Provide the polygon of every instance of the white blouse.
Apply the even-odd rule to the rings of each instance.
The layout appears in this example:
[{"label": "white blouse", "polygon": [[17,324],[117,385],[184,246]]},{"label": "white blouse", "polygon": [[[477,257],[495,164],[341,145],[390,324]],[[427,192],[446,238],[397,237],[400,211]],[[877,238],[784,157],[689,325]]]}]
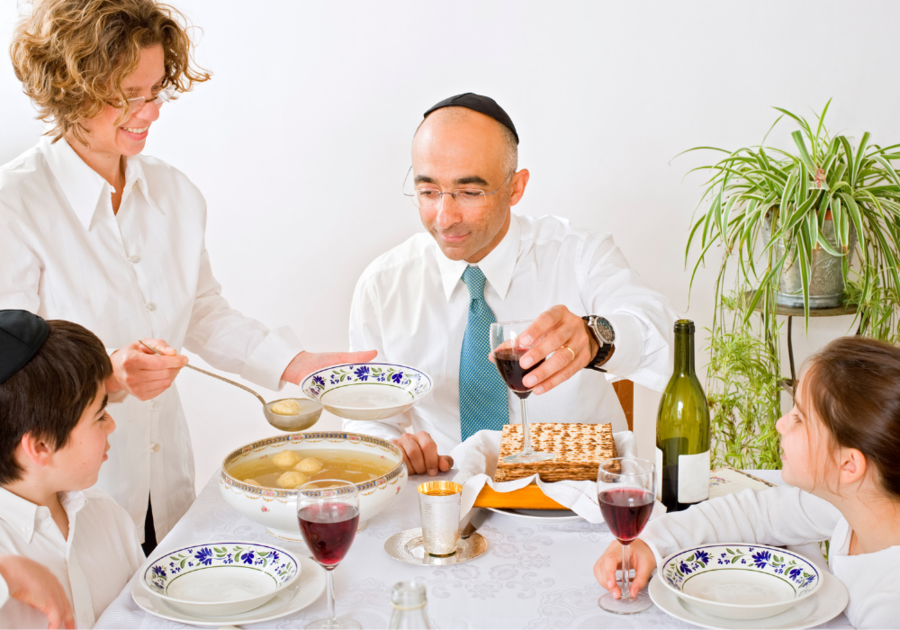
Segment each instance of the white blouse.
[{"label": "white blouse", "polygon": [[[59,497],[69,519],[68,537],[64,538],[47,507],[36,505],[0,487],[0,555],[11,554],[29,558],[43,565],[59,580],[71,604],[77,628],[91,628],[103,612],[118,595],[145,560],[137,538],[134,523],[127,513],[107,495],[95,489],[79,492],[60,493]],[[44,614],[9,596],[7,584],[0,575],[0,628],[47,628],[48,620]]]},{"label": "white blouse", "polygon": [[[560,303],[577,315],[597,314],[609,319],[616,333],[616,350],[605,366],[612,378],[626,378],[656,391],[663,391],[672,372],[671,343],[676,315],[668,299],[648,286],[630,266],[611,236],[572,227],[567,220],[551,216],[537,218],[513,214],[508,232],[495,249],[477,264],[487,278],[483,296],[499,322],[532,318]],[[459,406],[459,372],[461,348],[468,317],[469,292],[461,278],[469,263],[447,259],[429,234],[419,233],[374,260],[362,274],[355,289],[350,316],[350,350],[376,349],[380,360],[412,366],[427,372],[435,381],[432,393],[402,415],[376,422],[344,420],[344,429],[390,439],[397,438],[406,427],[429,432],[442,453],[448,453],[461,442]],[[614,431],[627,430],[625,415],[606,374],[583,369],[549,393],[528,398],[529,417],[532,422],[612,423]],[[521,410],[518,398],[509,393],[510,423],[520,423]]]},{"label": "white blouse", "polygon": [[[111,352],[143,337],[161,338],[178,351],[186,347],[219,369],[236,373],[268,389],[279,389],[281,373],[302,348],[295,334],[287,327],[273,331],[232,309],[221,294],[221,287],[214,277],[205,245],[206,203],[198,189],[180,171],[155,158],[140,155],[127,159],[126,183],[118,213],[112,212],[111,186],[78,157],[64,139],[52,144],[48,138],[0,169],[0,309],[25,309],[48,319],[63,319],[79,323],[97,334]],[[109,461],[101,468],[99,486],[130,512],[141,537],[150,494],[157,535],[160,540],[186,511],[195,497],[191,439],[175,385],[153,400],[142,401],[130,396],[108,408],[118,425],[110,440]]]},{"label": "white blouse", "polygon": [[858,628],[900,628],[900,545],[877,552],[850,556],[849,548],[852,531],[840,512],[828,502],[789,485],[759,492],[748,490],[698,504],[682,512],[668,514],[649,523],[640,537],[653,551],[659,566],[665,557],[681,549],[694,545],[723,542],[741,542],[774,545],[796,545],[829,539],[829,569],[849,590],[849,603],[845,612],[851,624]]}]

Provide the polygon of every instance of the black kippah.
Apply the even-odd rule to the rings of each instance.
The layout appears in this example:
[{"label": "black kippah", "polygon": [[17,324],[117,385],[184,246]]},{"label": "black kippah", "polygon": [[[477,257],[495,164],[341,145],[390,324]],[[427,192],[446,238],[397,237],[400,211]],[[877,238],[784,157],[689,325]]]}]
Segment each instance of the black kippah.
[{"label": "black kippah", "polygon": [[0,384],[2,384],[27,364],[41,347],[49,335],[50,329],[46,321],[42,318],[27,311],[21,310],[0,310]]},{"label": "black kippah", "polygon": [[496,120],[508,128],[513,134],[518,145],[519,141],[519,137],[512,121],[508,114],[492,99],[488,97],[471,93],[466,93],[453,96],[441,101],[425,112],[424,117],[427,118],[429,114],[439,109],[447,107],[464,107],[488,116]]}]

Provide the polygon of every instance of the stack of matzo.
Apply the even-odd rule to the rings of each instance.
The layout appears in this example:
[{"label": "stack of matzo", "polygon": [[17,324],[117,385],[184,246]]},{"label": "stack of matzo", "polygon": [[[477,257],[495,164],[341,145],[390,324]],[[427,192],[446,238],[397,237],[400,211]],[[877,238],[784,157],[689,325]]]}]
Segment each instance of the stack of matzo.
[{"label": "stack of matzo", "polygon": [[538,474],[543,481],[552,482],[563,480],[587,480],[596,481],[600,463],[608,458],[618,456],[610,424],[544,423],[530,424],[532,448],[537,451],[553,453],[556,457],[551,461],[523,464],[504,463],[503,458],[521,451],[523,444],[521,425],[504,425],[502,434],[499,461],[494,481],[509,481]]}]

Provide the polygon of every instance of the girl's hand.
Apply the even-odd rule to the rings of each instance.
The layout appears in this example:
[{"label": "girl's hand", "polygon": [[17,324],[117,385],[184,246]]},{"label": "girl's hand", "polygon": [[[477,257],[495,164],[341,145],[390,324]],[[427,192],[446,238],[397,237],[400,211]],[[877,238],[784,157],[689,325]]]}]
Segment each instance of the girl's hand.
[{"label": "girl's hand", "polygon": [[[635,570],[635,577],[630,586],[630,593],[632,597],[636,597],[640,590],[646,586],[657,565],[655,556],[647,544],[639,539],[635,539],[627,547],[626,551],[629,555],[629,566]],[[617,599],[621,598],[621,590],[616,579],[616,571],[621,569],[622,559],[622,544],[614,540],[594,565],[594,574],[599,584],[608,590]]]},{"label": "girl's hand", "polygon": [[10,596],[38,610],[48,618],[50,629],[69,628],[76,628],[71,607],[63,587],[54,575],[44,566],[28,558],[14,555],[2,555],[0,559],[0,572],[7,584]]}]

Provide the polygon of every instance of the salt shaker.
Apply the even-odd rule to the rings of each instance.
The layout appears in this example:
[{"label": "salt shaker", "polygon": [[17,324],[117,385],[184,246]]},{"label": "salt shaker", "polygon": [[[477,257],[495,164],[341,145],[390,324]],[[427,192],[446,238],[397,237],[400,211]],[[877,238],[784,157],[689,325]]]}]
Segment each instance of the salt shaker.
[{"label": "salt shaker", "polygon": [[394,585],[391,598],[393,610],[389,625],[390,629],[429,629],[426,607],[427,600],[424,582],[420,578],[412,581],[399,582]]}]

